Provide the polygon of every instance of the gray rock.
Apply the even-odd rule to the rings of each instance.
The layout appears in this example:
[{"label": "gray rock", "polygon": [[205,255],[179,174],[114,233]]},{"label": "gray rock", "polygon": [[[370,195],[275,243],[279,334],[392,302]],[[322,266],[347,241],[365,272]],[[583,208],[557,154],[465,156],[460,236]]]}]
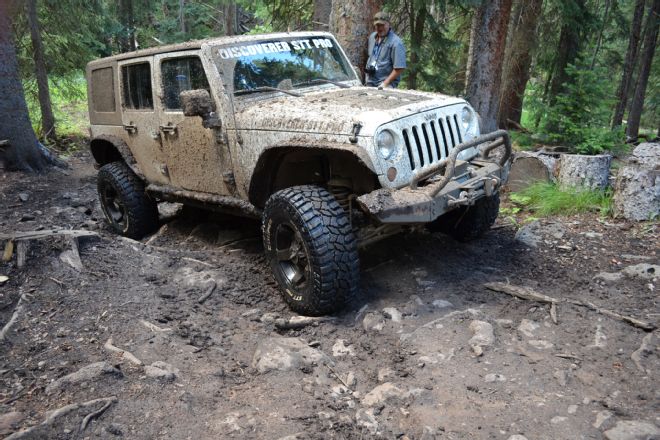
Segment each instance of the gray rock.
[{"label": "gray rock", "polygon": [[402,321],[402,315],[400,311],[394,307],[388,307],[383,309],[383,313],[394,322],[398,323]]},{"label": "gray rock", "polygon": [[395,385],[390,382],[386,382],[377,386],[364,396],[361,401],[364,406],[373,406],[380,405],[393,398],[403,397],[404,392]]},{"label": "gray rock", "polygon": [[623,278],[622,274],[618,272],[613,273],[607,272],[600,272],[593,277],[595,278],[593,279],[602,281],[606,284],[611,284],[615,283],[619,281]]},{"label": "gray rock", "polygon": [[606,410],[602,410],[604,411],[599,411],[596,415],[596,419],[594,423],[592,425],[594,428],[599,429],[609,420],[610,420],[613,415],[613,412]]},{"label": "gray rock", "polygon": [[17,429],[22,421],[25,419],[25,414],[21,412],[15,411],[11,411],[0,415],[0,435],[4,437]]},{"label": "gray rock", "polygon": [[81,384],[81,383],[100,379],[107,376],[112,377],[119,378],[123,377],[123,373],[106,362],[97,362],[86,366],[71,374],[64,376],[49,384],[46,388],[46,393],[50,394],[51,393],[62,389],[68,386]]},{"label": "gray rock", "polygon": [[484,377],[484,381],[487,383],[499,382],[503,382],[506,381],[506,377],[500,374],[490,373]]},{"label": "gray rock", "polygon": [[494,337],[493,328],[491,324],[483,321],[474,320],[470,323],[469,327],[473,334],[473,337],[469,340],[469,344],[473,351],[477,356],[481,356],[483,353],[483,348],[490,346],[494,343],[495,338]]},{"label": "gray rock", "polygon": [[618,421],[614,428],[608,430],[603,433],[604,437],[609,440],[652,440],[660,438],[660,429],[654,424],[643,421]]},{"label": "gray rock", "polygon": [[262,340],[255,351],[252,362],[252,366],[262,373],[264,373],[275,370],[280,371],[289,371],[297,369],[301,367],[314,365],[324,362],[333,363],[324,353],[317,349],[309,347],[307,343],[298,338],[273,337]]},{"label": "gray rock", "polygon": [[439,299],[432,301],[432,305],[436,308],[440,309],[444,308],[448,308],[453,307],[453,304],[450,302],[445,300]]},{"label": "gray rock", "polygon": [[540,324],[539,324],[534,321],[526,319],[523,319],[517,329],[521,333],[527,337],[533,337],[536,330],[540,328]]},{"label": "gray rock", "polygon": [[536,248],[543,240],[545,236],[560,240],[565,234],[565,227],[559,223],[551,222],[552,223],[543,224],[537,220],[526,224],[518,230],[515,236],[516,240],[530,247]]},{"label": "gray rock", "polygon": [[29,198],[29,194],[24,192],[18,194],[18,198],[22,203],[28,202]]},{"label": "gray rock", "polygon": [[167,363],[161,361],[157,361],[148,366],[145,366],[144,370],[147,377],[158,379],[163,381],[170,382],[175,380],[178,374],[178,370],[171,365]]},{"label": "gray rock", "polygon": [[357,411],[356,416],[356,421],[358,426],[366,429],[371,435],[375,435],[378,430],[378,423],[374,415],[374,411],[372,408],[366,409],[362,408]]},{"label": "gray rock", "polygon": [[338,339],[332,348],[332,353],[334,357],[341,357],[349,355],[350,356],[355,356],[355,352],[352,346],[346,345],[346,341],[343,339]]},{"label": "gray rock", "polygon": [[660,266],[645,263],[641,263],[636,265],[626,267],[621,272],[628,277],[632,278],[636,278],[644,280],[652,280],[658,277],[658,275],[660,272]]},{"label": "gray rock", "polygon": [[383,329],[385,321],[380,313],[367,313],[364,318],[362,323],[363,327],[366,331],[380,331]]},{"label": "gray rock", "polygon": [[517,434],[509,437],[508,440],[528,440],[527,437],[526,437],[522,435]]}]

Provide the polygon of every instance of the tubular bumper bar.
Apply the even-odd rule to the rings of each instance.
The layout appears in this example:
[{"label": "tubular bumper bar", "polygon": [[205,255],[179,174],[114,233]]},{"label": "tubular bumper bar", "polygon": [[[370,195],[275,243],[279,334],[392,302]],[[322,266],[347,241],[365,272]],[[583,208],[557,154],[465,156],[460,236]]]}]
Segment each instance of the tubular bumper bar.
[{"label": "tubular bumper bar", "polygon": [[[512,153],[511,141],[508,133],[504,130],[498,130],[461,144],[454,148],[448,157],[429,168],[415,173],[409,186],[398,190],[382,189],[357,197],[358,204],[381,222],[399,224],[426,223],[434,220],[443,214],[461,205],[471,205],[481,197],[492,195],[506,179],[508,162]],[[467,162],[458,160],[458,155],[463,151],[476,146],[481,146],[479,157]],[[504,147],[504,153],[497,163],[489,159],[490,153],[498,147]],[[444,172],[441,177],[433,179],[426,185],[420,188],[419,183],[429,178],[433,178],[444,168]]]}]

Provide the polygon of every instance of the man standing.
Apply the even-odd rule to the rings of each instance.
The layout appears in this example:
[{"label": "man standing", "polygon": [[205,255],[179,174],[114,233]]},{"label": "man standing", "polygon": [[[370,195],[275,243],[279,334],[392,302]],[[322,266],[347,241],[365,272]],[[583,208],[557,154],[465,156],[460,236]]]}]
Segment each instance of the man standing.
[{"label": "man standing", "polygon": [[366,85],[375,87],[384,88],[390,87],[396,88],[400,80],[400,76],[402,72],[406,67],[406,53],[404,45],[400,37],[391,30],[389,18],[385,12],[377,12],[374,17],[375,32],[370,35],[368,42],[368,51],[369,57],[365,68],[366,78]]}]

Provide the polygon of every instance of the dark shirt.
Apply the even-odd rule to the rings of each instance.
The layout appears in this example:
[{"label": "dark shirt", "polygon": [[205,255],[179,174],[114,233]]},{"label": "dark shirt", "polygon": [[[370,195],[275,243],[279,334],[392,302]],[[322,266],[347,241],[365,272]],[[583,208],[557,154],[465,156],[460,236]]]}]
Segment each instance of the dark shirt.
[{"label": "dark shirt", "polygon": [[[367,79],[366,84],[369,86],[380,86],[383,81],[390,75],[393,69],[406,68],[406,51],[403,43],[399,36],[390,30],[386,37],[381,40],[380,44],[376,43],[377,32],[373,32],[369,37],[368,44],[368,48],[369,58],[367,62],[367,67],[372,65],[375,60],[376,73],[371,75],[367,74]],[[391,82],[393,87],[397,87],[400,80],[400,77]]]}]

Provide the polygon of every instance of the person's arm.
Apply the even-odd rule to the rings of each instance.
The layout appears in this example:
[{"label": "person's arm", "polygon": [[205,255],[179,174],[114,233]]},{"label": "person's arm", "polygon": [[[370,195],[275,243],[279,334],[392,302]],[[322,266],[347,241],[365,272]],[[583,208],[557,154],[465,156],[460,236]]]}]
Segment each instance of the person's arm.
[{"label": "person's arm", "polygon": [[395,81],[401,74],[403,72],[404,68],[394,68],[392,72],[390,74],[382,83],[382,87],[389,87],[391,83]]},{"label": "person's arm", "polygon": [[400,41],[394,46],[392,55],[393,59],[393,70],[383,82],[381,87],[389,87],[391,83],[395,81],[401,74],[406,67],[406,51],[402,41]]}]

